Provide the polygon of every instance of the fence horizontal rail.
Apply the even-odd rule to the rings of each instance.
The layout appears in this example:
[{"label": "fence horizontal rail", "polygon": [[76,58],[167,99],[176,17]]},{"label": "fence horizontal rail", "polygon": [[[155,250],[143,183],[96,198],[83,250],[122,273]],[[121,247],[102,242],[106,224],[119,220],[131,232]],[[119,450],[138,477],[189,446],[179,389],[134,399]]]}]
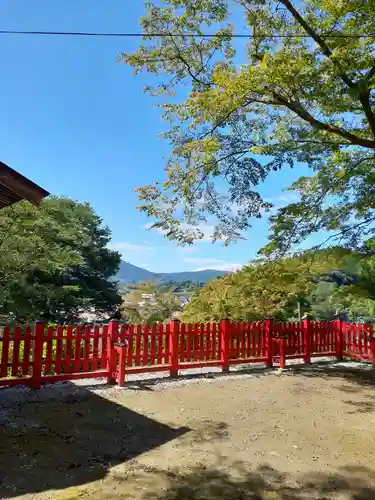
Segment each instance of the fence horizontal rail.
[{"label": "fence horizontal rail", "polygon": [[39,322],[32,328],[4,328],[0,334],[0,386],[27,385],[37,388],[43,383],[84,378],[105,377],[111,383],[123,384],[127,374],[167,371],[176,377],[181,369],[208,367],[221,367],[224,372],[232,365],[255,363],[262,363],[270,367],[275,363],[284,368],[287,360],[301,359],[308,364],[313,357],[353,358],[371,362],[375,367],[375,344],[373,324],[346,324],[340,321],[328,322],[317,322],[305,320],[300,323],[294,322],[282,323],[269,320],[251,323],[223,320],[218,323],[188,324],[172,321],[168,324],[140,325],[126,325],[115,322],[103,326],[93,325],[82,325],[47,327]]}]

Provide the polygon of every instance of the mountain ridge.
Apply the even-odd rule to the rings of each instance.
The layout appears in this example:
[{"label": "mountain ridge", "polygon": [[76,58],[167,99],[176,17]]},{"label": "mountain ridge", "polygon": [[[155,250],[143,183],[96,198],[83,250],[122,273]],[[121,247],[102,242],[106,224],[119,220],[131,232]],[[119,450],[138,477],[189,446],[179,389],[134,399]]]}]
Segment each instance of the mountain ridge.
[{"label": "mountain ridge", "polygon": [[119,285],[134,284],[145,282],[157,282],[161,283],[190,281],[194,282],[205,283],[214,278],[225,275],[225,271],[209,269],[198,271],[186,271],[170,273],[156,273],[142,268],[125,261],[121,261],[120,268],[115,278],[119,283]]}]

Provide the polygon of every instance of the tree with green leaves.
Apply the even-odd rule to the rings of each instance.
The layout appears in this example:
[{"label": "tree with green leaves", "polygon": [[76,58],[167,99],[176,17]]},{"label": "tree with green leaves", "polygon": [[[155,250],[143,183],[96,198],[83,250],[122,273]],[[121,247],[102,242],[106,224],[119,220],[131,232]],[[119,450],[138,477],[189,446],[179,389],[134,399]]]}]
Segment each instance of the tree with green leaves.
[{"label": "tree with green leaves", "polygon": [[367,270],[368,266],[374,266],[373,258],[362,254],[338,247],[319,251],[310,251],[291,257],[274,260],[258,259],[236,273],[210,282],[196,294],[184,310],[183,319],[189,321],[217,321],[226,318],[237,321],[251,321],[262,320],[266,317],[273,317],[280,320],[296,320],[298,316],[297,309],[299,304],[302,312],[317,320],[332,320],[337,312],[346,313],[349,319],[372,318],[375,311],[374,279]]},{"label": "tree with green leaves", "polygon": [[181,306],[180,301],[174,293],[174,288],[173,286],[168,289],[158,284],[148,283],[142,283],[137,285],[129,285],[130,291],[123,297],[122,314],[132,323],[146,323],[151,324],[157,322],[163,322],[172,318],[173,314],[181,311]]},{"label": "tree with green leaves", "polygon": [[[375,0],[195,0],[163,0],[159,2],[148,1],[145,14],[141,21],[144,38],[135,54],[122,54],[122,60],[134,68],[136,73],[146,72],[159,78],[159,84],[145,89],[157,97],[170,128],[165,135],[172,147],[164,181],[140,188],[141,208],[170,239],[186,243],[203,237],[202,224],[207,220],[217,220],[213,238],[229,242],[238,238],[250,226],[252,217],[259,218],[272,207],[260,194],[259,187],[264,180],[281,169],[307,164],[311,169],[311,175],[302,177],[289,188],[298,193],[298,201],[278,210],[271,218],[270,244],[262,251],[266,254],[283,254],[315,231],[331,231],[329,238],[356,245],[372,233],[375,219]],[[245,36],[245,49],[234,35],[239,33]]]},{"label": "tree with green leaves", "polygon": [[79,203],[66,198],[51,197],[47,199],[37,208],[25,202],[18,203],[0,211],[0,316],[2,323],[14,320],[21,322],[28,322],[37,320],[67,322],[76,321],[84,311],[107,316],[116,310],[121,302],[113,277],[119,269],[120,255],[107,247],[110,240],[110,232],[88,203]]}]

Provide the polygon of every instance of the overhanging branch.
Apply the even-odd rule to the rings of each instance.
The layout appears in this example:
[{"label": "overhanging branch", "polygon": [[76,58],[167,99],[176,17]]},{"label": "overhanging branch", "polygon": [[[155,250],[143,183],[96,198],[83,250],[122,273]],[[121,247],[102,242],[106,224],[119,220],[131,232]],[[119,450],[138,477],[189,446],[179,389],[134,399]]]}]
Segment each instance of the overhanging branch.
[{"label": "overhanging branch", "polygon": [[[370,96],[369,89],[363,90],[358,83],[353,81],[345,72],[341,65],[332,57],[333,53],[323,39],[304,19],[295,8],[289,0],[279,0],[288,10],[293,17],[313,39],[318,45],[326,57],[337,67],[339,76],[344,83],[351,89],[356,89],[358,92],[358,97],[365,115],[368,121],[372,133],[375,138],[375,116],[370,105]],[[375,67],[373,67],[367,76],[368,81],[375,73]]]},{"label": "overhanging branch", "polygon": [[319,130],[325,131],[339,136],[350,141],[351,144],[373,149],[375,149],[375,141],[363,138],[351,133],[346,130],[334,125],[323,122],[317,119],[312,115],[298,102],[288,101],[281,95],[275,92],[273,96],[277,99],[289,109],[295,113],[306,122],[310,123],[311,126]]}]

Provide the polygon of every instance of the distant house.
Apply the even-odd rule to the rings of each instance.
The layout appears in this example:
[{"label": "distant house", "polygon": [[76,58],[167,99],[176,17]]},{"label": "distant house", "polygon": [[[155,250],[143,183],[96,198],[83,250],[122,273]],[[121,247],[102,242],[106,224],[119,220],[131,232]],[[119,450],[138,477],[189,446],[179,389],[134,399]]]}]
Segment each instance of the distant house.
[{"label": "distant house", "polygon": [[180,301],[181,308],[183,309],[185,305],[186,305],[190,302],[190,298],[189,298],[185,296],[181,296],[183,297],[179,297]]},{"label": "distant house", "polygon": [[50,193],[0,161],[0,210],[17,202],[22,200],[26,200],[35,205],[38,205],[42,200],[44,198],[50,194]]},{"label": "distant house", "polygon": [[141,298],[146,300],[150,300],[155,298],[155,294],[149,293],[142,293],[141,296]]}]

